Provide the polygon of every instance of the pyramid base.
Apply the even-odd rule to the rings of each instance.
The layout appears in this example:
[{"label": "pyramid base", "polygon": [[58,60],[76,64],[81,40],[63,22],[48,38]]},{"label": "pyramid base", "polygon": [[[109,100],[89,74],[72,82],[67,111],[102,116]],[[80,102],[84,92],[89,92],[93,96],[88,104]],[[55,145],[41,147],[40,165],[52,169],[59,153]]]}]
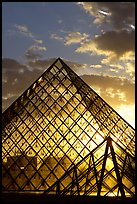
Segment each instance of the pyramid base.
[{"label": "pyramid base", "polygon": [[37,203],[39,204],[54,203],[63,204],[67,202],[72,204],[81,203],[87,204],[92,203],[92,204],[99,203],[111,204],[118,203],[116,204],[125,203],[123,204],[128,203],[130,204],[135,203],[135,198],[128,197],[124,198],[120,197],[106,197],[88,196],[78,196],[64,195],[66,196],[51,195],[39,194],[35,193],[31,194],[27,193],[2,193],[2,203],[4,204],[8,203],[9,204],[23,204]]}]

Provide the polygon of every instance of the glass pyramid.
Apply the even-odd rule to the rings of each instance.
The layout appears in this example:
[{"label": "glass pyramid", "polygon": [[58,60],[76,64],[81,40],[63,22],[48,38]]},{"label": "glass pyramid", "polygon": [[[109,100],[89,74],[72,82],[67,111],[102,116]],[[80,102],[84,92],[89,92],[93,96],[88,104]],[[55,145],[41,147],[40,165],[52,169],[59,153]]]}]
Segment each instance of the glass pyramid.
[{"label": "glass pyramid", "polygon": [[131,197],[135,196],[135,130],[112,108],[92,89],[68,66],[64,63],[62,59],[58,58],[2,115],[2,184],[3,192],[33,192],[49,194],[76,195],[105,196],[122,196]]}]

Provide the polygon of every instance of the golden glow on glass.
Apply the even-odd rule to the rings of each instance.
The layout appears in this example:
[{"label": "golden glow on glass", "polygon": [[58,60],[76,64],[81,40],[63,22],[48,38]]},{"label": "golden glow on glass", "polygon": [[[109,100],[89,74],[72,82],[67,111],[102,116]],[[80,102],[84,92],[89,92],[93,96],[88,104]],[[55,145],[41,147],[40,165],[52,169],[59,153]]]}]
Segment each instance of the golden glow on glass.
[{"label": "golden glow on glass", "polygon": [[[55,185],[55,189],[51,189],[48,193],[56,193],[56,184],[59,180],[60,190],[62,193],[69,194],[72,192],[77,195],[77,186],[73,186],[73,180],[78,177],[78,182],[80,190],[80,195],[97,195],[97,183],[100,179],[103,165],[105,165],[105,169],[103,173],[103,178],[100,195],[115,196],[120,195],[119,188],[115,188],[118,182],[116,172],[115,174],[116,163],[114,166],[114,158],[112,158],[112,153],[109,147],[106,153],[107,138],[112,137],[112,144],[119,167],[120,174],[122,175],[124,161],[129,172],[133,171],[129,167],[129,163],[134,164],[134,159],[131,159],[134,154],[134,130],[96,94],[76,75],[64,65],[60,62],[45,72],[15,103],[15,105],[8,110],[3,117],[5,121],[2,135],[3,139],[2,148],[3,172],[3,177],[2,181],[3,185],[6,190],[27,190],[34,191],[47,190]],[[128,192],[125,190],[126,195],[131,196],[135,191],[133,182],[133,178],[128,178],[128,176],[123,176],[122,181],[127,188],[130,188]],[[129,151],[131,161],[125,159]],[[69,173],[64,177],[66,170]],[[106,157],[106,164],[103,163]]]}]

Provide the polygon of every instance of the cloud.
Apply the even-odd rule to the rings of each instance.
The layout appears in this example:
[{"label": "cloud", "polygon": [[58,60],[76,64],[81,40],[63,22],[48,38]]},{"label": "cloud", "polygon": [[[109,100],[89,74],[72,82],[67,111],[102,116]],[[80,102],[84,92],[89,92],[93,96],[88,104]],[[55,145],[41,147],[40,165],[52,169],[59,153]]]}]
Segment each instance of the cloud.
[{"label": "cloud", "polygon": [[102,98],[113,107],[113,108],[118,109],[119,106],[123,104],[126,105],[133,105],[135,102],[135,85],[125,78],[115,77],[96,75],[84,75],[80,77],[90,86],[96,91],[97,90]]},{"label": "cloud", "polygon": [[129,32],[125,30],[121,30],[123,31],[110,31],[103,33],[100,35],[96,36],[93,40],[89,40],[88,42],[84,43],[79,47],[76,50],[76,52],[84,53],[88,52],[91,53],[93,52],[99,55],[102,55],[111,56],[111,59],[117,59],[121,57],[123,57],[123,55],[129,52],[134,52],[135,50],[135,31]]},{"label": "cloud", "polygon": [[48,67],[57,59],[55,58],[50,58],[49,60],[45,59],[47,60],[38,59],[34,61],[29,61],[27,62],[29,67],[32,67],[34,71],[35,68],[36,69],[41,70],[43,73],[47,68]]},{"label": "cloud", "polygon": [[62,41],[64,40],[64,38],[57,35],[58,34],[53,33],[52,35],[51,33],[50,39],[52,39]]},{"label": "cloud", "polygon": [[19,95],[24,92],[39,75],[40,77],[41,71],[39,70],[34,70],[34,72],[33,72],[29,70],[28,69],[27,65],[24,65],[13,59],[4,58],[3,60],[2,58],[2,110],[4,111],[15,99],[19,97]]},{"label": "cloud", "polygon": [[[79,43],[82,44],[84,42],[86,42],[89,36],[87,33],[73,32],[72,32],[66,31],[68,32],[64,32],[68,34],[64,37],[62,37],[54,33],[55,34],[51,34],[50,39],[52,39],[64,42],[64,45],[79,44]],[[62,33],[62,30],[61,31]]]},{"label": "cloud", "polygon": [[12,27],[12,29],[9,29],[8,32],[10,34],[16,34],[17,33],[23,36],[27,37],[31,39],[36,43],[41,44],[43,43],[43,40],[39,39],[38,40],[34,33],[32,33],[28,27],[29,26],[27,26],[23,24],[14,24]]},{"label": "cloud", "polygon": [[102,65],[98,64],[94,65],[90,65],[91,68],[95,68],[96,69],[97,68],[98,69],[102,68]]},{"label": "cloud", "polygon": [[17,32],[28,37],[33,38],[34,38],[34,35],[31,33],[26,25],[22,25],[16,24],[14,26]]},{"label": "cloud", "polygon": [[125,70],[126,73],[130,75],[131,80],[134,80],[135,68],[135,64],[134,66],[135,60],[135,31],[131,31],[124,30],[120,31],[110,31],[104,32],[100,35],[96,36],[91,40],[89,40],[80,44],[80,46],[76,48],[75,52],[80,53],[88,53],[92,55],[99,56],[103,59],[100,60],[101,65],[107,66],[107,70],[109,71],[116,72],[119,70]]},{"label": "cloud", "polygon": [[131,62],[127,62],[126,64],[127,68],[127,72],[130,73],[135,72],[135,64]]},{"label": "cloud", "polygon": [[77,4],[82,8],[88,13],[95,18],[94,21],[94,23],[99,25],[103,25],[105,24],[110,26],[114,29],[134,29],[135,21],[135,2],[78,2]]},{"label": "cloud", "polygon": [[[28,61],[28,64],[24,65],[14,59],[4,58],[2,60],[2,111],[6,110],[27,88],[47,69],[55,60],[55,58],[52,58],[48,60],[44,60]],[[32,67],[33,69],[33,71],[30,69],[27,67]],[[20,71],[23,70],[23,72]]]},{"label": "cloud", "polygon": [[9,58],[3,58],[2,61],[2,74],[6,73],[7,71],[14,72],[23,73],[26,68],[26,66],[22,64],[21,64],[17,61],[13,59]]},{"label": "cloud", "polygon": [[[45,60],[41,59],[40,59],[33,61],[29,61],[27,62],[29,66],[34,68],[37,69],[44,71],[45,71],[45,69],[51,65],[56,59],[57,58],[52,58],[48,59]],[[64,59],[62,60],[69,66],[76,72],[77,72],[78,75],[82,74],[80,73],[82,69],[83,71],[83,68],[86,72],[86,68],[90,65],[86,64],[81,64],[76,62],[72,62],[68,60]]]},{"label": "cloud", "polygon": [[25,56],[27,59],[28,60],[36,60],[42,57],[43,56],[42,52],[46,51],[48,49],[44,46],[34,45],[30,47],[29,47],[26,52],[25,55]]},{"label": "cloud", "polygon": [[[55,61],[55,57],[48,60],[42,60],[30,61],[29,60],[28,65],[23,65],[17,61],[12,59],[2,59],[3,70],[7,71],[3,71],[2,78],[2,104],[3,110],[5,109],[25,90]],[[134,104],[135,94],[135,84],[133,84],[128,80],[123,78],[106,76],[98,75],[82,75],[81,78],[103,97],[112,107],[116,108],[122,104],[127,105],[132,105]],[[86,74],[86,70],[87,64],[81,64],[77,63],[66,60],[64,61],[76,72],[80,72],[80,70],[84,70]],[[29,70],[27,66],[33,67],[33,71]],[[23,68],[24,72],[18,72]]]},{"label": "cloud", "polygon": [[40,58],[42,58],[43,55],[38,53],[34,53],[28,50],[27,50],[25,54],[26,59],[29,60],[36,60]]},{"label": "cloud", "polygon": [[42,55],[43,57],[42,52],[47,50],[48,49],[44,46],[42,46],[43,42],[43,40],[37,39],[35,35],[30,31],[26,25],[22,25],[16,24],[14,26],[16,30],[16,32],[21,34],[32,39],[35,43],[36,44],[32,46],[27,49],[25,53],[25,56],[27,60],[36,60],[42,57]]},{"label": "cloud", "polygon": [[[116,57],[120,57],[124,55],[126,53],[131,51],[134,52],[135,50],[135,31],[129,32],[125,30],[121,30],[123,31],[112,31],[101,34],[103,35],[97,36],[94,40],[94,42],[96,45],[97,50],[99,50],[99,53],[103,51],[109,52],[113,52],[116,56]],[[127,42],[129,43],[124,43]]]},{"label": "cloud", "polygon": [[60,24],[63,22],[60,18],[57,22]]},{"label": "cloud", "polygon": [[133,82],[135,83],[135,62],[130,61],[132,62],[128,61],[130,62],[125,63],[125,67],[126,73],[128,73]]},{"label": "cloud", "polygon": [[[56,34],[51,34],[51,39],[59,40],[65,44],[63,45],[69,46],[74,44],[76,45],[75,52],[78,53],[86,53],[95,56],[98,60],[99,68],[107,66],[107,72],[112,73],[118,73],[116,74],[122,73],[125,77],[124,69],[127,77],[134,81],[134,77],[135,45],[135,29],[134,25],[135,17],[135,4],[131,2],[89,2],[79,2],[75,4],[79,4],[86,12],[92,16],[92,20],[94,17],[94,23],[98,24],[102,26],[106,25],[106,31],[104,31],[105,26],[98,35],[91,36],[87,33],[74,32],[61,30],[59,31],[65,33],[63,37]],[[93,68],[92,64],[90,68]]]},{"label": "cloud", "polygon": [[63,44],[68,45],[79,43],[82,43],[84,40],[84,42],[88,40],[86,39],[90,36],[89,35],[85,33],[75,32],[72,32],[68,33],[68,34],[65,38],[65,43]]},{"label": "cloud", "polygon": [[[97,75],[82,75],[81,78],[105,100],[109,104],[117,111],[119,111],[119,114],[127,120],[130,124],[134,126],[135,116],[134,112],[135,104],[135,84],[130,83],[127,79],[116,77],[105,76]],[[55,61],[55,57],[48,60],[44,60],[30,61],[28,65],[33,67],[33,71],[29,70],[27,65],[23,65],[17,61],[12,59],[2,59],[3,70],[2,79],[2,111],[6,110],[32,83]],[[65,60],[66,63],[75,71],[82,70],[87,70],[83,67],[87,66],[87,65],[69,61]],[[18,71],[23,68],[24,70],[22,73]],[[131,114],[126,114],[126,110]]]},{"label": "cloud", "polygon": [[27,50],[32,51],[46,51],[47,50],[46,47],[42,46],[34,45],[32,46]]},{"label": "cloud", "polygon": [[109,64],[109,67],[113,67],[111,68],[114,69],[116,71],[117,69],[117,71],[120,70],[124,69],[125,68],[121,65],[117,63],[113,64]]},{"label": "cloud", "polygon": [[[100,25],[102,28],[101,34],[95,36],[91,40],[89,36],[85,41],[84,41],[76,48],[75,52],[80,53],[86,53],[97,56],[101,57],[100,64],[106,66],[107,64],[109,70],[116,73],[119,70],[125,70],[126,73],[129,74],[130,78],[134,79],[135,69],[134,63],[135,59],[135,2],[77,2],[77,4],[83,9],[90,15],[92,16],[91,20],[96,24]],[[102,30],[106,30],[105,32]]]},{"label": "cloud", "polygon": [[14,33],[12,34],[18,33],[29,38],[34,42],[35,42],[35,45],[34,45],[30,47],[26,50],[25,55],[26,59],[30,61],[31,60],[36,60],[42,57],[42,55],[43,57],[42,52],[47,50],[48,49],[44,46],[42,46],[43,42],[43,40],[37,39],[35,35],[31,32],[27,26],[22,24],[23,25],[15,24],[14,27],[14,29],[10,31],[11,30],[7,31],[10,33]]},{"label": "cloud", "polygon": [[39,44],[42,44],[43,42],[44,41],[40,40],[35,39],[35,42]]}]

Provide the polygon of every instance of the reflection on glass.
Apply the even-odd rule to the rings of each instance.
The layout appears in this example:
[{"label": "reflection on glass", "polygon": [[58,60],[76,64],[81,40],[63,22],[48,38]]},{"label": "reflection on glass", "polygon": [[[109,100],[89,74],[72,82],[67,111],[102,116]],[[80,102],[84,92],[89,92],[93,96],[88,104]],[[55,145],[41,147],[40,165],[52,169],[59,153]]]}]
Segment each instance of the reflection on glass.
[{"label": "reflection on glass", "polygon": [[[56,193],[56,185],[59,185],[62,193],[67,194],[78,194],[78,187],[81,195],[97,195],[98,189],[98,183],[102,174],[102,167],[106,156],[105,169],[103,173],[103,180],[100,195],[116,196],[121,194],[117,185],[117,177],[115,173],[115,167],[110,146],[106,154],[107,137],[114,139],[112,143],[114,150],[118,167],[124,184],[129,191],[125,191],[126,196],[131,196],[135,193],[132,174],[133,176],[134,169],[128,167],[134,165],[134,129],[131,127],[122,119],[91,89],[71,70],[62,62],[58,62],[43,74],[24,94],[24,95],[15,102],[15,108],[13,104],[3,115],[3,124],[2,158],[3,162],[2,175],[3,190],[18,190],[22,191],[26,190],[41,191],[51,189],[48,193]],[[67,170],[71,170],[65,178],[63,176]],[[128,169],[127,172],[123,169],[125,164]],[[75,185],[78,178],[79,187]],[[126,157],[132,158],[130,163]],[[51,187],[55,185],[55,189]],[[91,158],[91,151],[93,155]]]}]

